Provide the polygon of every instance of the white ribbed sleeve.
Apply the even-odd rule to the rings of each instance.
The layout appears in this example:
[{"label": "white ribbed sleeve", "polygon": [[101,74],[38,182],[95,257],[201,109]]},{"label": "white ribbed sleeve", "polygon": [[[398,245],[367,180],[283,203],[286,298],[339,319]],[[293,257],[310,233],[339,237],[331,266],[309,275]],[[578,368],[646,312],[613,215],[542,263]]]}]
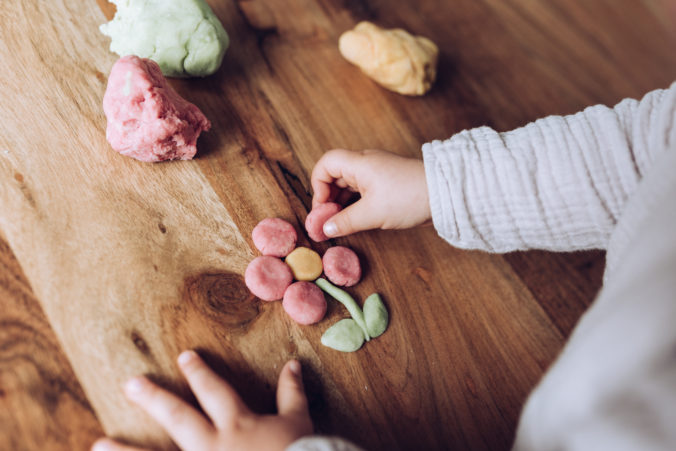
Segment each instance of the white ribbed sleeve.
[{"label": "white ribbed sleeve", "polygon": [[344,439],[336,437],[309,436],[299,439],[284,450],[287,451],[363,451],[363,449]]},{"label": "white ribbed sleeve", "polygon": [[[625,204],[653,160],[656,140],[664,135],[664,114],[673,114],[674,104],[665,105],[668,90],[656,90],[648,94],[640,101],[626,99],[613,108],[594,106],[574,115],[546,117],[510,132],[499,133],[487,126],[463,131],[444,141],[435,141],[422,146],[433,221],[438,234],[455,247],[501,252],[536,248],[563,251],[606,247],[611,233],[624,209]],[[669,90],[676,90],[676,83]]]}]

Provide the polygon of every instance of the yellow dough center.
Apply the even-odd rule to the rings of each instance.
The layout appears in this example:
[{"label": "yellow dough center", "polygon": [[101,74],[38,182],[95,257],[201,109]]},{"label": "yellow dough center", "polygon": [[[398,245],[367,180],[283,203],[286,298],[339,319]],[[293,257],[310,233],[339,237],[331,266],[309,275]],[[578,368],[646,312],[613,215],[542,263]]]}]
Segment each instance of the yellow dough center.
[{"label": "yellow dough center", "polygon": [[314,281],[320,276],[323,270],[322,260],[318,253],[311,249],[304,247],[298,247],[288,254],[285,261],[292,271],[295,279],[299,281]]}]

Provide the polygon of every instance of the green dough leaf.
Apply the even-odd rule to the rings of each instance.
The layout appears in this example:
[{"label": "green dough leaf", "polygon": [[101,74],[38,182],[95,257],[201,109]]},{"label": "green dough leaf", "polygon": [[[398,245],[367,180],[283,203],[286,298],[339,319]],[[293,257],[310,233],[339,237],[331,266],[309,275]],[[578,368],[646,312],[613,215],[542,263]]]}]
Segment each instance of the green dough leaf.
[{"label": "green dough leaf", "polygon": [[342,319],[326,330],[320,340],[323,345],[342,352],[353,352],[358,350],[364,342],[364,335],[361,329],[353,319]]},{"label": "green dough leaf", "polygon": [[378,293],[374,293],[365,300],[363,314],[364,312],[366,327],[371,338],[379,337],[387,328],[389,320],[388,312],[382,301],[381,297]]},{"label": "green dough leaf", "polygon": [[318,278],[315,282],[320,288],[345,306],[350,314],[357,324],[362,330],[366,341],[369,341],[370,337],[365,321],[364,314],[359,306],[353,298],[345,291],[335,286],[323,278]]}]

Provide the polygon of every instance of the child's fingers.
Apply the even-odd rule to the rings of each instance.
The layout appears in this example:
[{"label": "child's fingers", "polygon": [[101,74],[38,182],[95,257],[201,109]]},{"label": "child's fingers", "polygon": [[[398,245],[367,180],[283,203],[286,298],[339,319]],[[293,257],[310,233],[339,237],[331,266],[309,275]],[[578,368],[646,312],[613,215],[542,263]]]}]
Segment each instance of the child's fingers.
[{"label": "child's fingers", "polygon": [[194,408],[177,396],[157,386],[144,377],[138,377],[128,381],[125,387],[126,396],[137,404],[159,423],[176,443],[183,449],[210,449],[215,430],[205,417]]},{"label": "child's fingers", "polygon": [[197,399],[204,410],[218,428],[226,428],[232,423],[234,416],[249,411],[237,393],[226,381],[221,378],[193,351],[184,351],[178,358],[179,365]]},{"label": "child's fingers", "polygon": [[146,449],[125,445],[108,438],[103,438],[96,441],[92,446],[91,451],[147,451]]},{"label": "child's fingers", "polygon": [[[358,194],[358,191],[354,188],[349,186],[343,189],[339,187],[335,184],[330,185],[330,191],[329,196],[322,202],[334,202],[344,206]],[[313,208],[320,204],[313,201]]]},{"label": "child's fingers", "polygon": [[309,421],[309,416],[307,400],[302,382],[301,367],[299,362],[295,360],[290,360],[283,368],[280,374],[277,391],[277,403],[279,416],[294,416],[297,418]]},{"label": "child's fingers", "polygon": [[328,171],[325,165],[325,155],[314,166],[311,176],[311,185],[314,193],[313,196],[313,206],[317,204],[326,202],[329,200],[331,193],[331,188],[335,179]]},{"label": "child's fingers", "polygon": [[363,198],[337,213],[326,222],[323,227],[324,233],[329,237],[339,237],[362,231],[381,227],[381,222],[374,214],[374,210]]},{"label": "child's fingers", "polygon": [[345,187],[353,185],[352,175],[354,163],[360,154],[350,151],[339,149],[335,149],[327,152],[322,156],[313,169],[311,177],[311,184],[314,192],[313,201],[313,205],[325,202],[329,200],[330,193],[330,186],[336,181],[341,179]]},{"label": "child's fingers", "polygon": [[342,177],[337,179],[334,182],[337,187],[341,189],[345,189],[349,187],[349,185],[347,181],[343,178]]},{"label": "child's fingers", "polygon": [[312,182],[313,196],[312,201],[313,207],[319,204],[331,201],[331,182],[318,181],[312,178]]},{"label": "child's fingers", "polygon": [[359,196],[356,192],[350,189],[341,190],[335,197],[332,201],[342,206],[345,206]]}]

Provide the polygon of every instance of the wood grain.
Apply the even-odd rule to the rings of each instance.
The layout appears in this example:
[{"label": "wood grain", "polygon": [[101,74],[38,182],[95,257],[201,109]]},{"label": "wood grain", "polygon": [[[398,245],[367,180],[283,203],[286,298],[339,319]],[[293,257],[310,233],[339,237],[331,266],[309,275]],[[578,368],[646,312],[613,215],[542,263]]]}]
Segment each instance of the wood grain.
[{"label": "wood grain", "polygon": [[[198,105],[213,122],[213,130],[201,137],[196,161],[148,165],[120,157],[107,147],[101,101],[108,71],[115,59],[97,28],[113,11],[103,0],[94,2],[22,0],[0,5],[0,59],[13,69],[13,76],[0,78],[0,95],[6,100],[0,113],[0,234],[11,247],[0,247],[0,404],[0,449],[85,449],[102,430],[135,443],[169,446],[169,442],[152,421],[125,401],[119,386],[128,377],[142,372],[186,396],[173,361],[180,349],[195,348],[261,412],[272,412],[275,380],[283,362],[292,356],[302,359],[317,432],[343,435],[370,449],[506,449],[511,444],[520,407],[599,287],[603,253],[553,254],[538,252],[499,256],[456,250],[444,244],[430,228],[396,232],[369,232],[336,241],[354,248],[367,264],[364,280],[353,291],[359,299],[380,290],[391,312],[391,330],[353,355],[338,354],[319,345],[320,334],[344,313],[333,303],[325,320],[314,328],[294,325],[278,305],[254,300],[242,284],[241,273],[254,252],[248,233],[261,217],[279,216],[301,225],[310,206],[309,173],[315,161],[329,148],[382,148],[417,157],[422,143],[483,123],[505,131],[546,114],[566,114],[593,103],[610,103],[668,85],[676,76],[676,10],[668,0],[513,2],[471,0],[404,2],[303,0],[270,3],[259,0],[209,2],[233,38],[221,71],[208,79],[171,81],[182,95]],[[363,18],[428,36],[442,48],[438,83],[427,97],[410,98],[384,91],[339,57],[336,44],[339,34]]]},{"label": "wood grain", "polygon": [[38,449],[86,449],[103,432],[58,342],[28,284],[16,260],[4,242],[0,242],[0,342],[0,449],[7,450]]}]

